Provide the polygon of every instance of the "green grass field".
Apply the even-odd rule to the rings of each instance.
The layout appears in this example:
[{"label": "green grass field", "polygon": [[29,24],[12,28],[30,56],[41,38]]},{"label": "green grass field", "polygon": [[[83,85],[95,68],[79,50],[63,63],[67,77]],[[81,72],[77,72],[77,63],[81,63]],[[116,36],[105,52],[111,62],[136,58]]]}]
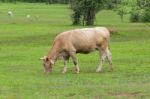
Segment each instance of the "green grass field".
[{"label": "green grass field", "polygon": [[[113,58],[114,70],[113,72],[109,72],[107,60],[104,65],[104,71],[101,73],[97,73],[95,72],[99,62],[99,57],[98,52],[93,52],[87,55],[82,54],[78,54],[78,58],[81,70],[80,74],[75,74],[73,65],[70,60],[69,66],[69,70],[66,74],[62,74],[61,72],[63,68],[63,61],[61,60],[58,61],[53,69],[53,72],[49,75],[44,74],[41,60],[39,58],[47,54],[56,35],[63,31],[77,28],[81,28],[84,26],[72,26],[70,17],[71,11],[67,5],[47,5],[38,3],[34,4],[23,3],[13,4],[8,3],[4,4],[0,3],[0,99],[150,99],[150,32],[150,23],[129,23],[129,15],[125,16],[124,22],[123,23],[114,11],[108,11],[104,10],[98,13],[95,24],[97,26],[103,26],[115,28],[119,32],[111,36],[111,45],[110,45]],[[13,10],[14,16],[10,18],[7,14],[8,10]],[[27,19],[26,17],[27,13],[31,15],[31,18]]]}]

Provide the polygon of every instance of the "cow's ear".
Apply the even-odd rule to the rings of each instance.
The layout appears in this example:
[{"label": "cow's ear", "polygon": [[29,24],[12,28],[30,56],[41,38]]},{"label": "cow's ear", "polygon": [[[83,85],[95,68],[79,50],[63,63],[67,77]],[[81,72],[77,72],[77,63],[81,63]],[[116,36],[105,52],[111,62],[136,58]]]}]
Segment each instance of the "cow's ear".
[{"label": "cow's ear", "polygon": [[40,60],[44,60],[44,57],[41,57]]},{"label": "cow's ear", "polygon": [[45,56],[41,58],[40,59],[44,61],[48,61],[50,59],[46,56]]}]

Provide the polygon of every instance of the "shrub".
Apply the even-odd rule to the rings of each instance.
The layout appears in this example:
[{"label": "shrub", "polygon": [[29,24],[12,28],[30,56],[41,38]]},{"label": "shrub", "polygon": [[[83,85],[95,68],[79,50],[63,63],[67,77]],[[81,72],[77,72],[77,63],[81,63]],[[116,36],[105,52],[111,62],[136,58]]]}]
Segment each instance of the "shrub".
[{"label": "shrub", "polygon": [[139,22],[140,20],[140,11],[137,9],[132,9],[130,19],[131,22]]},{"label": "shrub", "polygon": [[123,7],[121,7],[117,9],[117,13],[120,17],[122,22],[124,18],[125,13],[126,15],[127,13],[126,8],[122,6]]},{"label": "shrub", "polygon": [[144,22],[150,22],[150,9],[148,8],[147,7],[144,11],[143,15],[142,13],[141,21]]}]

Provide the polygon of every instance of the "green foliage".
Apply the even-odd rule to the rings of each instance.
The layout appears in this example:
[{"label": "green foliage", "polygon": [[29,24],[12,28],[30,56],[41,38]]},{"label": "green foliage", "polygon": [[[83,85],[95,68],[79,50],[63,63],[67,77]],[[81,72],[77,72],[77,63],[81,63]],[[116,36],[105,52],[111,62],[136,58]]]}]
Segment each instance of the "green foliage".
[{"label": "green foliage", "polygon": [[137,6],[139,6],[141,8],[150,7],[150,0],[137,0]]},{"label": "green foliage", "polygon": [[150,22],[150,8],[145,8],[145,9],[142,15],[142,20],[141,18],[142,22]]},{"label": "green foliage", "polygon": [[116,10],[118,15],[120,16],[121,20],[122,21],[123,21],[125,13],[126,15],[127,13],[128,12],[126,8],[127,8],[128,2],[124,0],[120,1],[119,1],[114,4],[116,5],[114,9]]},{"label": "green foliage", "polygon": [[101,9],[102,9],[102,8],[104,4],[104,0],[72,0],[71,3],[71,8],[73,11],[72,17],[73,19],[73,24],[77,24],[82,23],[80,22],[82,17],[82,20],[83,26],[85,22],[86,25],[93,25],[94,23],[96,13]]},{"label": "green foliage", "polygon": [[140,10],[137,8],[133,8],[131,12],[130,21],[133,22],[139,22],[141,18],[140,14]]},{"label": "green foliage", "polygon": [[73,23],[73,25],[77,25],[81,23],[80,22],[81,18],[80,20],[82,14],[80,13],[82,13],[81,10],[82,9],[80,5],[80,0],[72,0],[70,4],[72,11],[73,9],[73,14],[71,15]]},{"label": "green foliage", "polygon": [[106,7],[107,9],[111,9],[116,8],[117,5],[120,4],[121,4],[121,0],[107,0],[106,3]]},{"label": "green foliage", "polygon": [[119,9],[118,7],[117,14],[119,15],[121,19],[122,22],[124,18],[124,16],[127,12],[125,8],[126,7],[120,7]]},{"label": "green foliage", "polygon": [[131,22],[150,22],[150,0],[137,0],[137,3],[135,7],[134,6],[131,12],[131,19],[130,17]]},{"label": "green foliage", "polygon": [[144,22],[150,22],[150,0],[144,0],[140,1],[138,0],[137,5],[144,10],[141,17],[141,21]]},{"label": "green foliage", "polygon": [[27,2],[31,3],[42,2],[46,2],[46,4],[59,3],[65,4],[69,3],[70,0],[0,0],[0,1],[5,2],[18,2],[16,1],[21,2]]}]

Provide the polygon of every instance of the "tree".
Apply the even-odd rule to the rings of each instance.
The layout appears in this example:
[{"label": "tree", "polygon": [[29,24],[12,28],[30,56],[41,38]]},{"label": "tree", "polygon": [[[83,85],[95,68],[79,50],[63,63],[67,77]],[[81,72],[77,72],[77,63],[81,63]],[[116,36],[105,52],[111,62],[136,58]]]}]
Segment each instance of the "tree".
[{"label": "tree", "polygon": [[51,4],[52,2],[52,0],[46,0],[46,4]]},{"label": "tree", "polygon": [[72,17],[73,25],[77,25],[80,24],[81,13],[80,8],[81,10],[79,2],[81,0],[72,0],[71,4],[70,2],[71,8],[73,11]]},{"label": "tree", "polygon": [[69,0],[0,0],[0,1],[5,2],[12,2],[16,3],[17,1],[22,2],[36,3],[37,2],[45,2],[46,4],[57,3],[61,3],[65,4],[69,3]]},{"label": "tree", "polygon": [[4,3],[6,1],[4,0],[0,0]]},{"label": "tree", "polygon": [[106,0],[71,0],[71,8],[73,11],[72,17],[73,21],[73,24],[80,24],[81,22],[81,17],[82,19],[83,26],[84,24],[89,25],[93,25],[94,23],[96,13],[102,9],[104,5],[104,1]]},{"label": "tree", "polygon": [[117,14],[120,16],[121,20],[122,21],[123,21],[125,13],[126,14],[127,13],[125,7],[120,7],[119,9],[118,7]]},{"label": "tree", "polygon": [[16,5],[16,0],[14,0],[13,1]]},{"label": "tree", "polygon": [[122,3],[121,0],[107,0],[106,3],[107,1],[106,6],[106,8],[109,9],[113,9],[117,7],[117,5],[121,4]]},{"label": "tree", "polygon": [[139,22],[140,20],[140,11],[139,7],[136,7],[132,8],[132,9],[130,13],[131,14],[130,19],[131,22]]},{"label": "tree", "polygon": [[137,0],[137,2],[135,6],[135,7],[132,8],[130,20],[132,21],[130,22],[141,22],[139,21],[146,22],[150,22],[150,0]]},{"label": "tree", "polygon": [[150,0],[137,0],[137,6],[139,6],[141,8],[145,8],[150,7]]},{"label": "tree", "polygon": [[142,16],[142,19],[140,19],[144,22],[150,22],[150,10],[147,6],[147,9],[146,7]]}]

